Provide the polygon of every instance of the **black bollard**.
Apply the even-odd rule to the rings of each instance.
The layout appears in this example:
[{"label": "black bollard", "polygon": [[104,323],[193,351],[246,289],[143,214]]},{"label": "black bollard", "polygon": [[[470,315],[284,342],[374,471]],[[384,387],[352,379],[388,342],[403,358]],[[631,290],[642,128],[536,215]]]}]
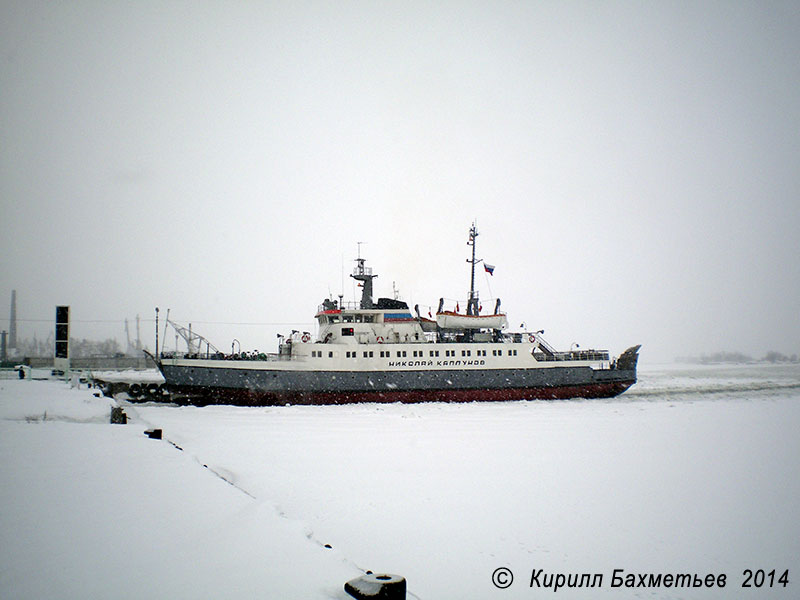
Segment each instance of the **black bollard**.
[{"label": "black bollard", "polygon": [[110,424],[127,424],[127,416],[124,411],[121,407],[111,407]]},{"label": "black bollard", "polygon": [[406,596],[406,581],[404,577],[398,575],[384,574],[371,574],[371,573],[349,581],[345,583],[344,590],[351,596],[359,600],[370,600],[374,599],[385,600],[405,600]]}]

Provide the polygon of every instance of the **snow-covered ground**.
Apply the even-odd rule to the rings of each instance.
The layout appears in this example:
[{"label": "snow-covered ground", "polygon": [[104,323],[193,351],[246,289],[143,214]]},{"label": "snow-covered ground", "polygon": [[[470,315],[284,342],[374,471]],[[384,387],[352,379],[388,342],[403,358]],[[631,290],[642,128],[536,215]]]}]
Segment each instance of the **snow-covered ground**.
[{"label": "snow-covered ground", "polygon": [[[601,573],[602,588],[559,588],[556,598],[797,598],[800,592],[800,452],[800,366],[755,366],[739,367],[652,367],[640,373],[640,383],[617,400],[594,401],[246,408],[124,404],[131,421],[127,426],[107,424],[112,401],[60,382],[0,380],[0,598],[348,598],[341,586],[367,569],[405,575],[410,598],[533,598],[553,594],[552,589],[530,588],[532,575]],[[727,574],[727,588],[611,588],[613,569],[640,574]],[[741,589],[744,569],[777,571],[775,587]],[[515,577],[508,589],[494,587],[491,574],[503,566]],[[164,440],[150,440],[142,432],[149,427],[163,428]],[[789,570],[789,585],[777,585],[777,576]]]}]

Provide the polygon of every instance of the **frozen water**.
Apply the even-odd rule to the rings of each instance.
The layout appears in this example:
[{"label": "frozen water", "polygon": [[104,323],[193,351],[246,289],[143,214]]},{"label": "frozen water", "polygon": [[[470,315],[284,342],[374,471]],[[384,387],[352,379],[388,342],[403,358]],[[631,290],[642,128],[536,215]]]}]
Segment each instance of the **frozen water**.
[{"label": "frozen water", "polygon": [[[345,598],[342,583],[365,571],[398,573],[407,579],[410,598],[530,598],[546,592],[528,587],[533,569],[551,573],[603,573],[602,589],[560,589],[559,597],[723,598],[738,595],[744,568],[800,572],[800,437],[800,366],[753,365],[733,367],[670,366],[642,370],[638,384],[618,399],[503,403],[195,408],[153,404],[125,406],[134,423],[126,426],[55,422],[25,421],[23,403],[39,414],[42,402],[84,404],[88,393],[45,382],[0,382],[2,446],[2,597],[42,597],[54,589],[59,597],[90,597],[127,596],[331,598]],[[726,590],[610,589],[612,570],[641,573],[726,573]],[[508,567],[516,577],[509,589],[495,589],[490,578],[497,567]],[[140,432],[149,427],[163,428],[165,442],[148,441]],[[797,583],[771,590],[775,597],[793,597]],[[28,553],[21,553],[6,541],[27,539]],[[98,399],[98,415],[109,408]]]}]

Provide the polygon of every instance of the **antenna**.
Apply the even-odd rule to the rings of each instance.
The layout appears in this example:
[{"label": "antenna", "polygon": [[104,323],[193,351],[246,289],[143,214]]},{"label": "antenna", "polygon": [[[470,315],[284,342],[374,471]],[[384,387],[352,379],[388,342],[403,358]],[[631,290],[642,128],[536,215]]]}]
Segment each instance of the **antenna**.
[{"label": "antenna", "polygon": [[465,261],[471,264],[471,274],[470,289],[467,307],[467,315],[478,315],[478,296],[475,290],[475,265],[484,259],[475,259],[476,249],[476,239],[479,234],[474,220],[469,232],[469,239],[466,244],[472,246],[472,258]]}]

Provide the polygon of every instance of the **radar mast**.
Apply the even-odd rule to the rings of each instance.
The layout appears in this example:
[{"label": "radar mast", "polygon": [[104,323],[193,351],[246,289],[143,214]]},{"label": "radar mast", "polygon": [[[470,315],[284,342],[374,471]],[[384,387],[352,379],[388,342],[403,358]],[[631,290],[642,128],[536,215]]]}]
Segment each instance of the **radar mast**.
[{"label": "radar mast", "polygon": [[365,266],[366,259],[360,257],[360,247],[363,242],[358,242],[358,258],[355,259],[357,264],[350,276],[361,283],[362,293],[360,304],[360,309],[369,309],[374,308],[372,297],[372,281],[377,275],[372,275],[372,268]]}]

